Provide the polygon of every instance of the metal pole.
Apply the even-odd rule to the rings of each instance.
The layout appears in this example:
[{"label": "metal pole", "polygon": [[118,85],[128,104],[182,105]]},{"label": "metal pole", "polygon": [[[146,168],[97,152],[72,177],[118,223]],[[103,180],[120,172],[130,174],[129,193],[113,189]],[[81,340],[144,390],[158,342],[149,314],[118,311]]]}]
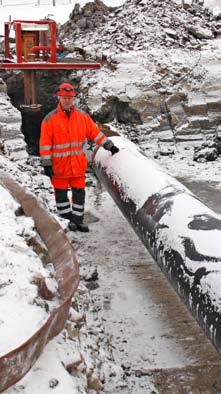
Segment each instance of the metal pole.
[{"label": "metal pole", "polygon": [[37,100],[36,87],[36,74],[35,70],[31,70],[30,73],[31,74],[30,77],[30,86],[31,100],[31,104],[37,104]]},{"label": "metal pole", "polygon": [[31,90],[31,71],[29,70],[25,70],[24,73],[24,99],[25,105],[29,105],[32,104],[31,99],[32,99]]}]

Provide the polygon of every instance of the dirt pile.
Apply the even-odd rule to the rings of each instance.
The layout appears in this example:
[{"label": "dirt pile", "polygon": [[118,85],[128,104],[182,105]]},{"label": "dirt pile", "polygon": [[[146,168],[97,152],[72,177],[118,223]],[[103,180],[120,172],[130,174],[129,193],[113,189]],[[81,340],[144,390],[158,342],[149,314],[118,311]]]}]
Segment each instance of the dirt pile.
[{"label": "dirt pile", "polygon": [[127,0],[121,7],[111,8],[105,6],[102,2],[97,0],[93,3],[88,3],[82,8],[76,4],[68,22],[61,26],[59,37],[61,41],[68,45],[70,50],[73,45],[98,51],[117,53],[130,50],[148,49],[151,47],[184,47],[188,49],[193,49],[198,48],[203,44],[205,39],[212,39],[221,33],[221,28],[219,20],[210,12],[200,4],[195,2],[191,6],[188,2],[184,8],[170,0]]}]

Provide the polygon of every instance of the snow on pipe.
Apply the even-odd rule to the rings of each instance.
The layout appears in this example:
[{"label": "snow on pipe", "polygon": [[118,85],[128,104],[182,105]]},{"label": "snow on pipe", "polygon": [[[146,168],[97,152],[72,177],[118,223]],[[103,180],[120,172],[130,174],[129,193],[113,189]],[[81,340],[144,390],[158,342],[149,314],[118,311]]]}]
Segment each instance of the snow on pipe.
[{"label": "snow on pipe", "polygon": [[73,248],[59,224],[47,211],[43,205],[39,202],[35,196],[26,190],[18,183],[11,178],[0,172],[0,183],[4,187],[8,189],[11,194],[20,204],[24,212],[27,216],[31,216],[34,220],[36,228],[48,249],[50,259],[54,266],[55,270],[55,277],[58,283],[59,293],[61,300],[59,307],[52,312],[44,323],[27,341],[0,358],[0,392],[2,392],[22,378],[30,369],[39,357],[48,341],[56,335],[63,329],[69,313],[72,297],[79,283],[79,268]]},{"label": "snow on pipe", "polygon": [[121,150],[113,156],[107,151],[102,148],[98,149],[94,156],[94,167],[96,175],[112,197],[145,246],[167,277],[181,298],[185,303],[216,348],[219,353],[221,349],[221,217],[206,206],[187,188],[167,173],[156,163],[148,158],[131,142],[120,136],[113,136],[112,140]]}]

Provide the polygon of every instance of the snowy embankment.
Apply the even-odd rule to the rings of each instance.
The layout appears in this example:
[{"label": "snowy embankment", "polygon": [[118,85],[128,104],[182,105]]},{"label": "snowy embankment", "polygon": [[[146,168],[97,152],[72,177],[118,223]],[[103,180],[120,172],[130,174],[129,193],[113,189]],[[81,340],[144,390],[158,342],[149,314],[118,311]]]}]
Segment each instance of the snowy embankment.
[{"label": "snowy embankment", "polygon": [[4,188],[0,186],[0,221],[4,230],[0,236],[1,241],[0,250],[1,257],[0,270],[1,274],[0,283],[0,294],[1,298],[0,311],[1,320],[0,325],[1,338],[5,339],[1,342],[0,353],[1,356],[19,346],[35,333],[45,322],[50,312],[59,305],[59,298],[47,302],[47,307],[39,297],[38,288],[36,284],[37,278],[44,278],[56,294],[57,284],[53,277],[53,273],[44,267],[40,258],[27,243],[30,239],[35,237],[34,223],[32,219],[18,214],[19,205]]}]

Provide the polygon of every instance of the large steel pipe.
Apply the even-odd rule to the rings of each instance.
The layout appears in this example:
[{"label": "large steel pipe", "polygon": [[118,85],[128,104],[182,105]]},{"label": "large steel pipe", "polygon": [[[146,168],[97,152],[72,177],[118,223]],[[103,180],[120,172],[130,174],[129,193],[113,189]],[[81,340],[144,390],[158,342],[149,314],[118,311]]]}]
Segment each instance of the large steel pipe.
[{"label": "large steel pipe", "polygon": [[169,280],[216,348],[220,352],[221,346],[221,217],[202,203],[199,198],[178,181],[167,173],[156,163],[145,156],[134,144],[122,137],[116,136],[110,138],[121,151],[113,156],[102,148],[97,149],[94,159],[94,166],[97,176],[114,200],[145,246],[158,264]]}]

